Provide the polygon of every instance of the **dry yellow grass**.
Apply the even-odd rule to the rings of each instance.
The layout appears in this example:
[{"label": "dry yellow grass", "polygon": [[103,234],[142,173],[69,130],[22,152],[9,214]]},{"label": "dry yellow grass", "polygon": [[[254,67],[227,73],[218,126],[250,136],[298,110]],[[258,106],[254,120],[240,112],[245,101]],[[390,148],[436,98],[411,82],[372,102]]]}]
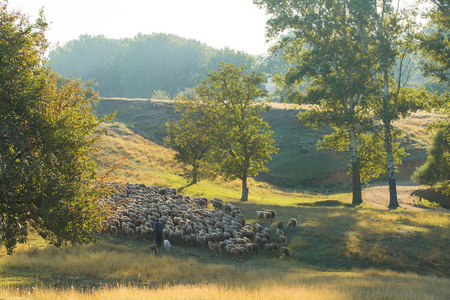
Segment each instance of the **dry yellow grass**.
[{"label": "dry yellow grass", "polygon": [[6,299],[18,298],[23,299],[161,299],[312,299],[367,299],[448,299],[450,292],[448,288],[449,280],[430,277],[424,277],[411,274],[404,274],[369,270],[364,272],[312,272],[292,273],[286,277],[255,281],[251,283],[231,284],[216,282],[204,282],[192,284],[163,284],[151,288],[126,285],[105,285],[98,288],[89,288],[82,291],[74,288],[55,288],[39,286],[33,288],[21,289],[10,287],[0,288],[0,297]]},{"label": "dry yellow grass", "polygon": [[95,158],[99,166],[100,173],[123,161],[123,163],[115,172],[118,181],[136,183],[143,183],[149,185],[157,185],[166,186],[171,184],[160,175],[164,173],[176,172],[181,173],[182,169],[181,165],[175,162],[173,158],[174,154],[173,150],[163,147],[145,139],[141,136],[134,133],[124,125],[120,123],[113,123],[108,128],[105,135],[101,141],[99,149],[95,155]]}]

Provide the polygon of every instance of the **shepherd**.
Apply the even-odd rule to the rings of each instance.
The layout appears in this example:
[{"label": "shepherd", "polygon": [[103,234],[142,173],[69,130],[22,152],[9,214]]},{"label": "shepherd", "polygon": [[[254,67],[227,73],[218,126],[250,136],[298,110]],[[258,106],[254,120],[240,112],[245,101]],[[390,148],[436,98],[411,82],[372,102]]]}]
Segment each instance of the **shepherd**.
[{"label": "shepherd", "polygon": [[162,245],[163,230],[163,226],[161,222],[159,220],[159,218],[158,218],[155,223],[154,227],[154,231],[156,243],[158,248],[160,248]]}]

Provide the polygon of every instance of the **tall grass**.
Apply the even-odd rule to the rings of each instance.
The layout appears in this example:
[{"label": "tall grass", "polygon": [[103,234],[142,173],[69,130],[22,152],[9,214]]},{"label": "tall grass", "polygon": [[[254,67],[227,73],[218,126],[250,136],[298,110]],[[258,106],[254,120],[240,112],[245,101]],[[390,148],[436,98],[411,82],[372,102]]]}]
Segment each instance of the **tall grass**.
[{"label": "tall grass", "polygon": [[449,280],[430,277],[421,277],[411,274],[400,274],[369,271],[365,272],[353,272],[336,274],[318,273],[295,274],[281,278],[277,278],[275,273],[271,279],[252,282],[248,284],[243,282],[237,285],[225,282],[203,282],[191,284],[168,283],[152,287],[139,287],[135,285],[115,284],[83,289],[70,288],[55,288],[40,286],[24,289],[9,287],[0,288],[0,297],[8,299],[14,298],[37,299],[259,299],[387,299],[448,299],[450,293],[448,288]]}]

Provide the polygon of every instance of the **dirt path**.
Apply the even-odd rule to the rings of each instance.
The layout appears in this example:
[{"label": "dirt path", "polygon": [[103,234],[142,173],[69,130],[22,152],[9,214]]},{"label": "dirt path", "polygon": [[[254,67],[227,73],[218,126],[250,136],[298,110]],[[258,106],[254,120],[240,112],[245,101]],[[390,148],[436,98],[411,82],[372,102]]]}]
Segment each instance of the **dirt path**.
[{"label": "dirt path", "polygon": [[[425,189],[421,186],[417,185],[411,181],[398,181],[397,184],[397,192],[398,200],[400,207],[410,210],[419,211],[439,211],[450,212],[450,209],[444,209],[434,210],[426,209],[415,206],[413,200],[418,197],[417,193]],[[380,183],[376,184],[372,184],[362,189],[362,193],[363,201],[367,204],[376,208],[383,209],[388,209],[389,199],[389,188],[387,183]]]}]

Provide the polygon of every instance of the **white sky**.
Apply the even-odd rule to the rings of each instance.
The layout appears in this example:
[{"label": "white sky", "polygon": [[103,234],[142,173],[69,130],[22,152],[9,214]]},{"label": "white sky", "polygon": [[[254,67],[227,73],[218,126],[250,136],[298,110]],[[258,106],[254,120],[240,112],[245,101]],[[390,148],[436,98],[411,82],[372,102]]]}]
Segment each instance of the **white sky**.
[{"label": "white sky", "polygon": [[58,42],[61,47],[67,42],[78,38],[81,34],[102,35],[111,38],[133,37],[139,33],[147,34],[158,33],[174,34],[186,38],[191,38],[218,49],[226,47],[257,55],[266,53],[269,45],[265,43],[265,25],[266,17],[263,10],[254,5],[252,0],[9,0],[9,10],[13,9],[18,10],[29,15],[32,20],[37,16],[40,8],[44,7],[44,13],[49,26],[46,36],[55,47]]}]

